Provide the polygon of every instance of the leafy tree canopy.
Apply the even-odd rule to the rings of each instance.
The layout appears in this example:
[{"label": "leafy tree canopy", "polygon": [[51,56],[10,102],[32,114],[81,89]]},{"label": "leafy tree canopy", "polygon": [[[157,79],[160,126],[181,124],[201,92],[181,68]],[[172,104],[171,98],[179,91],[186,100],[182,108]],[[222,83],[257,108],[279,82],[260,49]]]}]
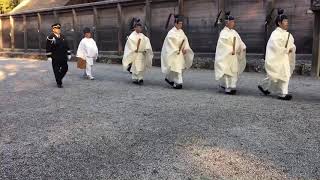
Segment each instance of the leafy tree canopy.
[{"label": "leafy tree canopy", "polygon": [[1,14],[9,12],[21,2],[23,0],[0,0],[0,14]]}]

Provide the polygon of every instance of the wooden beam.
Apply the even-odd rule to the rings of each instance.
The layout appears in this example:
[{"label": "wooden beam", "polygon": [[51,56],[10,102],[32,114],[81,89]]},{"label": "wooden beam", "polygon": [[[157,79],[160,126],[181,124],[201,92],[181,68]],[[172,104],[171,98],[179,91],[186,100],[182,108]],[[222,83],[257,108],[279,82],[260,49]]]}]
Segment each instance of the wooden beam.
[{"label": "wooden beam", "polygon": [[93,13],[94,17],[93,15],[94,20],[93,18],[94,22],[93,20],[94,24],[94,28],[93,30],[94,34],[94,38],[97,44],[98,44],[99,41],[98,30],[100,26],[99,23],[99,16],[97,8],[94,6],[93,9]]},{"label": "wooden beam", "polygon": [[11,27],[10,31],[11,43],[11,50],[13,50],[14,52],[15,48],[15,36],[14,27],[15,29],[14,17],[12,16],[10,16],[10,29]]},{"label": "wooden beam", "polygon": [[77,14],[75,10],[76,9],[72,9],[72,22],[73,38],[73,53],[76,54],[77,48],[77,32],[79,31],[77,27],[78,27],[78,21]]},{"label": "wooden beam", "polygon": [[319,78],[320,76],[320,11],[314,11],[315,16],[314,19],[313,37],[313,52],[312,69],[312,76]]},{"label": "wooden beam", "polygon": [[145,25],[147,29],[146,35],[150,38],[151,38],[151,14],[152,16],[151,11],[151,9],[150,0],[146,0],[145,13]]},{"label": "wooden beam", "polygon": [[42,47],[41,41],[42,43],[41,30],[42,18],[40,13],[37,13],[38,21],[38,43],[39,51],[40,53],[42,49],[41,45]]},{"label": "wooden beam", "polygon": [[3,48],[3,32],[2,34],[3,30],[2,23],[2,18],[0,18],[0,50],[4,49]]},{"label": "wooden beam", "polygon": [[28,48],[27,39],[27,16],[25,15],[23,15],[23,26],[24,40],[24,50],[26,53]]},{"label": "wooden beam", "polygon": [[118,52],[120,55],[122,51],[123,53],[123,47],[122,43],[123,39],[123,17],[122,8],[120,3],[118,3],[117,5],[118,13],[117,11],[118,17],[118,29],[119,27],[118,34]]},{"label": "wooden beam", "polygon": [[178,0],[179,12],[180,15],[184,15],[185,14],[184,7],[184,0]]}]

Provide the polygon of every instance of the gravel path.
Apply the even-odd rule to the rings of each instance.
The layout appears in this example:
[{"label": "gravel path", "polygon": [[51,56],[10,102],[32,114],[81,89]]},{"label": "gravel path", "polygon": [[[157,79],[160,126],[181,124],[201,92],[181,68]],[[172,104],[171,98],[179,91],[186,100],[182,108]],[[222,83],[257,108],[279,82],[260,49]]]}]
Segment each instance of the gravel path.
[{"label": "gravel path", "polygon": [[134,179],[204,180],[216,179],[320,179],[320,81],[307,77],[295,76],[291,82],[290,89],[294,96],[294,100],[290,102],[279,101],[274,97],[262,97],[256,87],[258,82],[264,78],[263,74],[244,73],[239,84],[239,96],[228,96],[218,91],[217,82],[213,78],[213,72],[205,70],[192,70],[187,72],[184,78],[185,82],[183,90],[173,90],[166,85],[159,68],[154,68],[146,74],[145,86],[137,86],[131,83],[130,76],[118,65],[95,64],[94,69],[96,76],[96,81],[82,80],[82,71],[75,69],[75,63],[69,63],[70,70],[64,82],[65,89],[56,88],[52,71],[48,62],[16,59],[0,59],[0,179]]}]

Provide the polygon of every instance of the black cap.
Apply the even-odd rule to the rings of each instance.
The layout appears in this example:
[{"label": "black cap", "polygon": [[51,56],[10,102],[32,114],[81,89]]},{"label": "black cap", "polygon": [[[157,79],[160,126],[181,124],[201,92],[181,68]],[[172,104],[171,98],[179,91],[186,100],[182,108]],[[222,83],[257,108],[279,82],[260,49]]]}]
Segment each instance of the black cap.
[{"label": "black cap", "polygon": [[51,26],[53,28],[61,28],[61,24],[60,23],[56,23]]},{"label": "black cap", "polygon": [[83,30],[83,32],[84,34],[89,33],[91,33],[91,29],[89,27],[85,27]]},{"label": "black cap", "polygon": [[184,20],[184,16],[178,14],[174,16],[175,20],[175,23],[183,22]]},{"label": "black cap", "polygon": [[133,31],[135,27],[140,26],[142,26],[141,20],[138,18],[132,18],[131,22],[130,23],[130,30],[132,30]]},{"label": "black cap", "polygon": [[235,20],[235,19],[232,15],[231,17],[231,13],[232,12],[229,11],[225,12],[225,20],[228,21]]},{"label": "black cap", "polygon": [[280,8],[278,10],[278,15],[275,22],[277,27],[278,26],[280,25],[277,23],[284,21],[282,20],[288,19],[287,15],[284,14],[284,10]]},{"label": "black cap", "polygon": [[169,16],[166,23],[165,29],[168,29],[169,24],[172,18],[173,16],[174,18],[174,23],[177,23],[185,21],[184,20],[184,16],[178,14],[174,15],[175,14],[169,14]]}]

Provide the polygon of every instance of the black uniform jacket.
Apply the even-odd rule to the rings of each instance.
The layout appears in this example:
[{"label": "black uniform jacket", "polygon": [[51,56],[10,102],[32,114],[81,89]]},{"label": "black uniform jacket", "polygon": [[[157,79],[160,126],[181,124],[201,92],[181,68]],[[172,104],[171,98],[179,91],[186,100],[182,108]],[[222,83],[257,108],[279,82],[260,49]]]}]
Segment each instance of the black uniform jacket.
[{"label": "black uniform jacket", "polygon": [[59,38],[53,33],[51,35],[47,37],[46,48],[46,54],[48,58],[51,57],[54,63],[55,62],[62,62],[60,63],[67,62],[68,60],[68,55],[71,55],[71,51],[70,50],[67,42],[64,36],[62,35],[61,34]]}]

